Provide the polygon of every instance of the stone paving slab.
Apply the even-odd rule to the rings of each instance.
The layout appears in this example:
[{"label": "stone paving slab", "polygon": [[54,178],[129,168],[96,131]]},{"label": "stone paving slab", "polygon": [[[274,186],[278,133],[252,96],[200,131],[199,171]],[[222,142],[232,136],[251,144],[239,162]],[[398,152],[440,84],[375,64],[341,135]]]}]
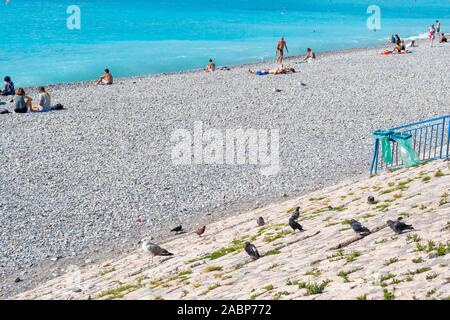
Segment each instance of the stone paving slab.
[{"label": "stone paving slab", "polygon": [[[174,253],[174,257],[153,259],[140,249],[126,256],[92,265],[70,268],[67,273],[18,296],[13,299],[252,299],[450,299],[450,162],[435,161],[412,169],[401,169],[357,181],[349,181],[281,203],[276,203],[208,225],[204,236],[200,237],[192,232],[172,237],[160,245]],[[413,231],[398,235],[386,227],[339,250],[330,249],[356,236],[347,223],[349,219],[357,219],[370,229],[384,225],[387,219],[396,219],[400,216],[415,227]],[[297,205],[301,207],[300,222],[306,231],[294,233],[287,224],[290,212]],[[253,262],[242,249],[245,240],[252,242],[264,256]],[[255,220],[260,216],[264,217],[267,225],[258,228]],[[374,195],[377,204],[367,204],[368,195]]]}]

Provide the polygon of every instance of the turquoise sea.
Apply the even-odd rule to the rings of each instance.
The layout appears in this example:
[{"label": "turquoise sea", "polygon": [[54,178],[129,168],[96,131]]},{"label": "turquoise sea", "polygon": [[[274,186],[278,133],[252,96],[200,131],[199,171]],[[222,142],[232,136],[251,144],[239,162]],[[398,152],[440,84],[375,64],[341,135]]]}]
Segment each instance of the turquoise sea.
[{"label": "turquoise sea", "polygon": [[[286,36],[290,54],[302,54],[308,46],[318,51],[357,47],[384,43],[390,33],[398,33],[401,37],[422,36],[436,19],[441,20],[443,31],[450,31],[450,1],[446,0],[276,0],[70,0],[0,0],[0,76],[10,75],[18,86],[27,86],[94,79],[108,66],[115,76],[127,76],[195,69],[204,66],[212,56],[218,65],[229,65],[252,62],[275,58],[275,45],[280,36]],[[380,29],[375,31],[367,27],[367,20],[372,12],[367,13],[368,6],[376,4],[380,9]],[[67,20],[74,11],[66,12],[70,5],[76,5],[80,10],[79,19],[71,20],[71,28],[67,27]],[[72,29],[76,21],[80,21],[80,29]]]}]

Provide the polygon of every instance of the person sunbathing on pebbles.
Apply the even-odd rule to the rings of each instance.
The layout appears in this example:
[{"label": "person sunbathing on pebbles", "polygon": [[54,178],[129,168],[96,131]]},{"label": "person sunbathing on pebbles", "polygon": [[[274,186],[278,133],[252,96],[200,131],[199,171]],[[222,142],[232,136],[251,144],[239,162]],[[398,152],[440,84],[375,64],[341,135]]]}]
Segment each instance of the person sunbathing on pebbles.
[{"label": "person sunbathing on pebbles", "polygon": [[280,66],[280,67],[269,69],[254,70],[250,69],[248,71],[249,73],[257,75],[261,75],[274,74],[274,75],[281,74],[295,73],[296,72],[294,68]]}]

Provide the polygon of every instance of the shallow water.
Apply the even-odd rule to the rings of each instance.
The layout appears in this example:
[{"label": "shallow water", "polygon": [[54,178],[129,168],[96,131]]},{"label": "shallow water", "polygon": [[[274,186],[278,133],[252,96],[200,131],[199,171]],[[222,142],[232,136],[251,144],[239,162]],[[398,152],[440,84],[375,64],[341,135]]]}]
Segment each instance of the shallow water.
[{"label": "shallow water", "polygon": [[[446,0],[404,0],[400,1],[380,0],[376,1],[381,10],[381,27],[376,32],[367,26],[367,20],[371,14],[366,11],[375,1],[371,0],[331,0],[327,1],[285,0],[130,0],[126,1],[112,0],[81,0],[77,1],[59,0],[10,0],[7,5],[3,0],[0,4],[0,19],[2,27],[2,38],[0,44],[0,73],[12,76],[17,86],[30,86],[42,84],[78,81],[95,78],[108,66],[115,76],[127,76],[194,69],[205,66],[209,57],[214,57],[218,65],[231,65],[275,58],[275,43],[281,35],[286,37],[290,54],[304,53],[306,47],[311,47],[319,51],[364,46],[385,43],[388,35],[396,33],[403,37],[417,36],[426,32],[429,25],[437,19],[441,20],[443,31],[449,31],[446,24],[450,24],[450,2]],[[67,24],[67,6],[77,4],[80,9],[80,29],[68,29]]]}]

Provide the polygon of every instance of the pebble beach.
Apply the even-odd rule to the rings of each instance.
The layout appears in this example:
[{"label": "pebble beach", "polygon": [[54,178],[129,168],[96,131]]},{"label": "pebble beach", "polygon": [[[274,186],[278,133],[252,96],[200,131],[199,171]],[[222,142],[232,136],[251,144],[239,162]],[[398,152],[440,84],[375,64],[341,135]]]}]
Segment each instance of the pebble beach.
[{"label": "pebble beach", "polygon": [[[47,86],[53,102],[63,104],[66,110],[37,114],[1,114],[0,150],[0,297],[6,298],[60,275],[72,264],[85,264],[136,250],[138,240],[145,236],[151,236],[157,241],[164,241],[174,226],[181,224],[188,230],[261,206],[324,188],[349,178],[367,177],[372,154],[372,131],[449,114],[450,91],[448,85],[450,44],[436,44],[432,49],[427,42],[420,42],[411,54],[382,56],[378,53],[388,47],[358,49],[318,54],[318,60],[311,63],[297,64],[298,57],[289,58],[285,64],[296,69],[294,74],[258,76],[250,74],[247,70],[276,66],[273,62],[233,67],[229,70],[219,70],[213,73],[199,71],[120,79],[110,86],[96,86],[91,82]],[[172,159],[173,143],[170,138],[177,129],[193,130],[194,122],[202,122],[204,129],[279,129],[280,171],[272,176],[262,175],[258,165],[197,164],[176,166]],[[0,108],[12,109],[11,99],[0,96]],[[35,89],[27,89],[27,95],[36,98]]]}]

